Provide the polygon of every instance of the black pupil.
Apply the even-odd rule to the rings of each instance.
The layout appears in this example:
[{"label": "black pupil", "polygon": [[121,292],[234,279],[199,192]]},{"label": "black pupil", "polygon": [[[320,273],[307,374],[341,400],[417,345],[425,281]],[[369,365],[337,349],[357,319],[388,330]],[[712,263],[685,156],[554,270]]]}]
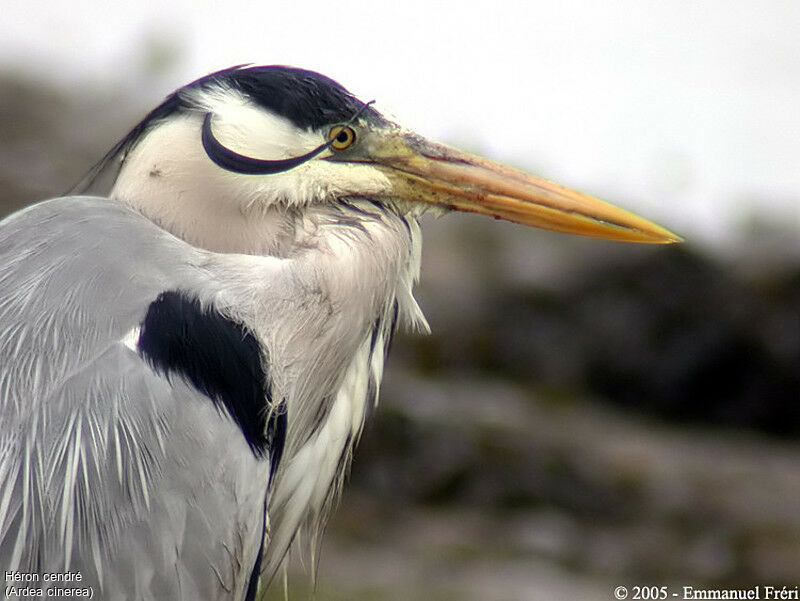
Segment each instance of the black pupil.
[{"label": "black pupil", "polygon": [[337,135],[335,140],[341,144],[347,143],[349,140],[349,136],[346,131],[347,130],[341,130]]}]

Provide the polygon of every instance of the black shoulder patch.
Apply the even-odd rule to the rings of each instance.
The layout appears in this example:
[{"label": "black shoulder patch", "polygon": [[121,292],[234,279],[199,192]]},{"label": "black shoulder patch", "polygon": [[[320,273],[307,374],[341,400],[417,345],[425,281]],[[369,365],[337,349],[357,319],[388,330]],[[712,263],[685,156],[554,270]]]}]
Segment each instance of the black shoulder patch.
[{"label": "black shoulder patch", "polygon": [[161,294],[149,307],[141,327],[138,345],[139,352],[153,367],[168,378],[178,374],[207,396],[219,407],[224,408],[239,428],[253,453],[259,458],[269,454],[271,462],[276,463],[282,451],[286,428],[274,414],[267,423],[268,406],[272,401],[262,358],[263,349],[253,335],[241,324],[221,314],[212,307],[202,307],[198,300],[179,291],[168,291]]}]

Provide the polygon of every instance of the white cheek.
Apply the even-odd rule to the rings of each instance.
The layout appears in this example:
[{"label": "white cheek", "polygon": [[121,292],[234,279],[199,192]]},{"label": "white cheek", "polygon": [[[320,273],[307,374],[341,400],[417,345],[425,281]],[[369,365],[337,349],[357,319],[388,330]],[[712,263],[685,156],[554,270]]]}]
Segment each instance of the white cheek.
[{"label": "white cheek", "polygon": [[[262,189],[264,194],[276,193],[283,196],[283,201],[291,205],[305,205],[313,202],[326,201],[339,197],[353,196],[366,197],[387,194],[391,189],[391,183],[384,173],[369,165],[359,164],[336,163],[315,159],[291,171],[274,176],[266,176]],[[272,200],[278,201],[277,197]]]},{"label": "white cheek", "polygon": [[197,191],[205,191],[200,199],[215,196],[226,189],[227,182],[218,172],[205,154],[200,143],[198,117],[181,116],[173,118],[156,127],[141,140],[126,158],[114,187],[112,196],[145,202],[163,201],[165,212],[171,205],[170,200],[187,196],[196,196]]}]

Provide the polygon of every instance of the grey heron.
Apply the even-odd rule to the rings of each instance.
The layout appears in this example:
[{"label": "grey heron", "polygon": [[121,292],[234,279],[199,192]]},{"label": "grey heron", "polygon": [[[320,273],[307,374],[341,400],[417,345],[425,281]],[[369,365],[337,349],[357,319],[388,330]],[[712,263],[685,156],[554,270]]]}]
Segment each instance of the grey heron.
[{"label": "grey heron", "polygon": [[177,90],[133,128],[94,169],[117,169],[111,192],[103,198],[78,194],[42,202],[5,218],[0,230],[0,571],[15,575],[77,573],[99,599],[254,599],[259,581],[270,581],[302,527],[317,538],[336,496],[369,407],[376,403],[389,341],[399,322],[424,330],[428,327],[412,293],[419,274],[421,245],[418,217],[426,211],[468,211],[547,229],[630,242],[671,243],[679,238],[660,226],[601,201],[544,180],[425,139],[397,125],[323,75],[288,67],[234,67],[208,75]]}]

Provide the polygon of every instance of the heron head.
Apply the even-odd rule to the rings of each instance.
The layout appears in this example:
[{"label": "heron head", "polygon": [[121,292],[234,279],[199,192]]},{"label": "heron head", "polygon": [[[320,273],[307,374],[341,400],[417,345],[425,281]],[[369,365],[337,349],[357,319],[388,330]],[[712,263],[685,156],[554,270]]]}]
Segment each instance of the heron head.
[{"label": "heron head", "polygon": [[[630,242],[668,243],[680,240],[673,233],[640,217],[589,196],[499,164],[423,138],[395,124],[329,78],[293,67],[237,67],[209,75],[178,90],[157,108],[111,152],[122,157],[122,167],[111,195],[133,204],[167,227],[186,213],[185,202],[191,202],[195,225],[204,211],[218,230],[255,226],[252,236],[265,235],[258,224],[267,215],[356,198],[368,198],[402,212],[419,213],[427,208],[468,211],[551,230]],[[191,240],[191,224],[182,224],[176,233]]]}]

